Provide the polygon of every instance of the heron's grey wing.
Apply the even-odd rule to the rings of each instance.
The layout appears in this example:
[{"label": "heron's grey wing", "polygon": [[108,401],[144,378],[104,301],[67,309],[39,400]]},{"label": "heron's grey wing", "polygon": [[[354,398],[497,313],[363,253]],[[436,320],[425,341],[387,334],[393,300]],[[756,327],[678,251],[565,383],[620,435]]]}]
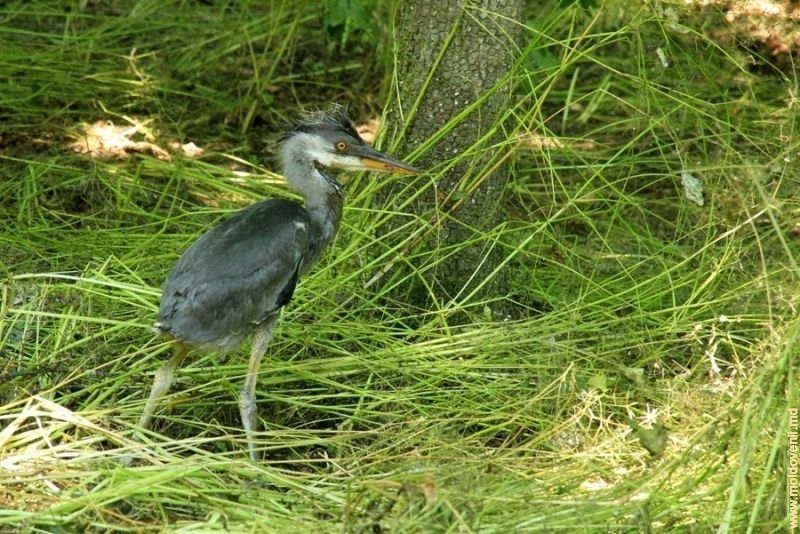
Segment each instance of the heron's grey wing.
[{"label": "heron's grey wing", "polygon": [[191,343],[222,349],[232,348],[251,332],[252,327],[274,313],[291,299],[304,258],[308,252],[308,214],[299,204],[283,200],[268,200],[248,207],[217,226],[199,239],[184,253],[167,280],[162,298],[157,327]]}]

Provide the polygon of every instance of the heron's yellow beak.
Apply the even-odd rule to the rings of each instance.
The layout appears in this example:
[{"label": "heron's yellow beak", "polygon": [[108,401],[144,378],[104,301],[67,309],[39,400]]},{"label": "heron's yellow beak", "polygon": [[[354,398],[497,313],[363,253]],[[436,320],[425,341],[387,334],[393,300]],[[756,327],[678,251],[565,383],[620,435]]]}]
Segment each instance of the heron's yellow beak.
[{"label": "heron's yellow beak", "polygon": [[358,152],[354,154],[358,159],[365,170],[369,170],[408,175],[418,175],[420,171],[414,167],[365,145],[366,146],[359,147]]}]

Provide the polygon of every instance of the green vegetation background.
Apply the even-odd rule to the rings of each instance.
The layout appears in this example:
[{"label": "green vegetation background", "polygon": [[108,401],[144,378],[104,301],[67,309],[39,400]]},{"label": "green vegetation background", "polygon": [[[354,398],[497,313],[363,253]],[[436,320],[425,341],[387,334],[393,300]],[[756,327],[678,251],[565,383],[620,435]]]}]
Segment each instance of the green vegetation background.
[{"label": "green vegetation background", "polygon": [[[133,430],[154,372],[169,349],[149,332],[165,275],[179,255],[200,233],[238,208],[268,196],[285,195],[272,158],[279,133],[298,108],[343,101],[360,122],[379,114],[392,74],[391,5],[329,2],[327,12],[303,2],[5,2],[0,10],[0,258],[3,279],[0,314],[0,532],[120,531],[427,532],[632,531],[779,531],[787,528],[788,407],[797,407],[800,204],[797,131],[798,79],[794,66],[726,33],[724,13],[692,10],[681,3],[608,3],[587,9],[551,2],[533,9],[515,77],[518,101],[503,122],[513,177],[506,190],[507,224],[485,230],[486,246],[502,246],[515,283],[511,295],[526,319],[492,322],[491,301],[459,300],[427,313],[388,304],[371,281],[388,258],[373,256],[377,220],[404,216],[411,241],[421,220],[370,203],[381,182],[364,175],[351,180],[342,232],[318,268],[303,281],[280,323],[258,383],[264,462],[247,461],[235,400],[247,365],[243,354],[196,354],[181,370],[153,431],[137,438]],[[85,127],[101,121],[130,145],[107,160],[74,150],[86,141]],[[414,193],[433,187],[437,168],[407,183]],[[179,146],[192,142],[205,152],[186,156]],[[466,326],[449,324],[455,313],[473,318]],[[118,463],[126,453],[137,459],[130,468]]]}]

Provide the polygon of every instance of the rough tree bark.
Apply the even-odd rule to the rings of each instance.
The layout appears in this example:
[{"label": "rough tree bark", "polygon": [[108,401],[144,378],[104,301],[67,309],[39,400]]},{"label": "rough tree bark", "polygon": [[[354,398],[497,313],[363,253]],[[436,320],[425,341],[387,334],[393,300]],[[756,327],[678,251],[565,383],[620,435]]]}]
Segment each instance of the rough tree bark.
[{"label": "rough tree bark", "polygon": [[[504,272],[486,279],[502,259],[503,251],[484,240],[475,240],[477,233],[489,231],[500,222],[504,210],[498,208],[508,171],[502,160],[502,129],[489,136],[510,104],[512,86],[503,80],[511,70],[519,51],[523,5],[522,0],[478,0],[474,2],[451,0],[407,0],[401,3],[395,25],[398,52],[397,83],[387,108],[387,125],[396,131],[405,119],[407,124],[398,153],[405,154],[418,147],[451,121],[457,123],[414,164],[431,171],[437,183],[413,202],[413,211],[431,230],[425,238],[404,251],[414,262],[405,268],[417,271],[391,297],[424,309],[438,308],[455,299],[461,303],[481,284],[486,284],[470,299],[470,303],[505,296]],[[403,203],[402,184],[394,184],[381,190],[383,205],[397,209]],[[510,309],[497,299],[489,308],[496,318],[507,317]],[[440,170],[449,163],[455,163],[448,171]],[[462,243],[476,241],[468,247]]]}]

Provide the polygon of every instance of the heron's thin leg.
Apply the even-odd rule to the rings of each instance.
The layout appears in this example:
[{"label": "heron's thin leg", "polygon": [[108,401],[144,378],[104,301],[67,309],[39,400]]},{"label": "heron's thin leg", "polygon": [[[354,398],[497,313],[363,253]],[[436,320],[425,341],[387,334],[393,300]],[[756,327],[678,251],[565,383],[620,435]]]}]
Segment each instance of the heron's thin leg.
[{"label": "heron's thin leg", "polygon": [[150,394],[146,402],[144,411],[138,421],[137,426],[142,429],[148,429],[153,414],[158,404],[159,400],[170,388],[174,373],[177,368],[182,362],[190,349],[189,345],[178,342],[175,346],[173,353],[170,359],[163,364],[155,374],[154,381]]},{"label": "heron's thin leg", "polygon": [[277,318],[277,314],[266,318],[258,327],[253,340],[248,368],[244,384],[239,401],[239,407],[250,456],[253,461],[257,460],[254,439],[254,434],[257,423],[257,407],[255,401],[255,388],[261,361],[271,338],[273,328]]}]

